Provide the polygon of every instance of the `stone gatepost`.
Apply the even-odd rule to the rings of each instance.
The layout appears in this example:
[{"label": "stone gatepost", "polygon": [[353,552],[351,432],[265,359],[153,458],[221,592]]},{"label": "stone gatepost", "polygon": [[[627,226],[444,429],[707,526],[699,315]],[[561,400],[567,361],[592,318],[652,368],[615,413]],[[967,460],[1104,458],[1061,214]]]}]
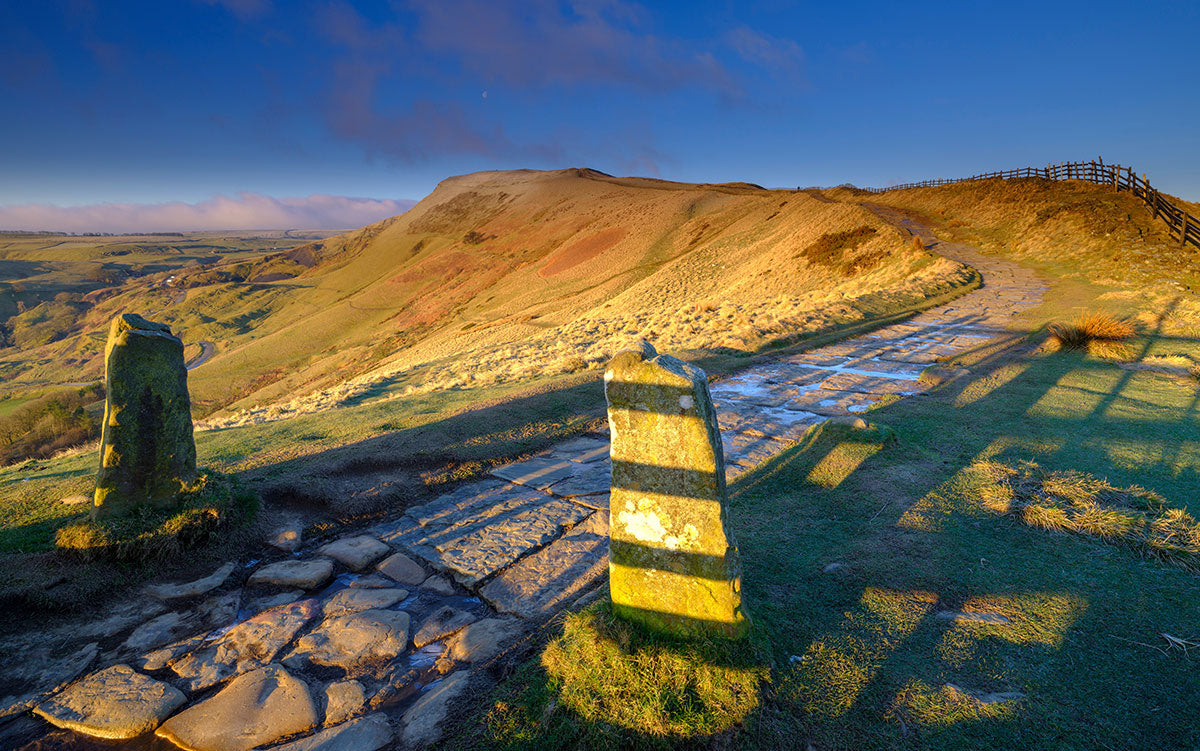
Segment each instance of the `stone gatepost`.
[{"label": "stone gatepost", "polygon": [[155,323],[134,314],[123,314],[112,320],[105,352],[107,396],[101,435],[100,464],[94,497],[93,518],[100,519],[123,515],[138,506],[170,507],[183,488],[196,479],[196,455],[182,343],[165,324]]},{"label": "stone gatepost", "polygon": [[604,378],[611,438],[612,476],[610,523],[610,591],[616,614],[673,634],[713,634],[735,638],[744,636],[750,622],[741,602],[740,561],[736,545],[727,527],[727,501],[722,444],[705,372],[676,358],[658,354],[650,344],[642,342],[638,351],[621,352],[609,363]]}]

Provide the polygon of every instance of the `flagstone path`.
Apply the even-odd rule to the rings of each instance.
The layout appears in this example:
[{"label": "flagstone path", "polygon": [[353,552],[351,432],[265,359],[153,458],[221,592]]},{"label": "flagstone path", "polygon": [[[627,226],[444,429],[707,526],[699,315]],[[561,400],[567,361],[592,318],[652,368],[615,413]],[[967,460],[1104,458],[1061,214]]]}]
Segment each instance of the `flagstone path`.
[{"label": "flagstone path", "polygon": [[[265,565],[227,566],[198,582],[155,588],[140,602],[120,604],[87,639],[76,634],[58,662],[43,655],[25,668],[31,680],[0,704],[0,741],[5,719],[29,708],[62,729],[58,748],[70,748],[74,731],[117,738],[157,727],[161,737],[193,749],[270,747],[287,748],[416,748],[438,737],[437,725],[480,663],[565,606],[597,590],[607,575],[609,464],[607,440],[586,435],[563,443],[527,460],[495,469],[492,479],[467,485],[391,520],[322,547],[302,546],[296,533],[281,536],[291,557]],[[919,376],[927,366],[1004,334],[1018,312],[1039,303],[1046,288],[1031,271],[957,244],[939,242],[920,227],[907,223],[936,252],[979,269],[983,287],[936,309],[861,336],[757,366],[711,385],[730,481],[787,448],[820,420],[863,412],[886,395],[913,396],[926,390]],[[875,210],[898,224],[908,221],[880,207]]]}]

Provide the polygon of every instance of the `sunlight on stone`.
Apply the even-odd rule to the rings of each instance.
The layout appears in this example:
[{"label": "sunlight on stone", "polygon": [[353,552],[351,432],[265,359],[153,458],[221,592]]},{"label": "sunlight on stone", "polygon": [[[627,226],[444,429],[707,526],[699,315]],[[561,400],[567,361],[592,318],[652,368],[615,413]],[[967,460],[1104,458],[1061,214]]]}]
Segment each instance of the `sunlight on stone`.
[{"label": "sunlight on stone", "polygon": [[611,442],[612,476],[610,543],[610,593],[615,610],[623,616],[672,633],[710,632],[738,638],[749,626],[741,600],[741,573],[737,547],[726,525],[726,492],[722,443],[704,371],[670,356],[659,355],[648,342],[640,342],[638,349],[617,354],[604,374]]}]

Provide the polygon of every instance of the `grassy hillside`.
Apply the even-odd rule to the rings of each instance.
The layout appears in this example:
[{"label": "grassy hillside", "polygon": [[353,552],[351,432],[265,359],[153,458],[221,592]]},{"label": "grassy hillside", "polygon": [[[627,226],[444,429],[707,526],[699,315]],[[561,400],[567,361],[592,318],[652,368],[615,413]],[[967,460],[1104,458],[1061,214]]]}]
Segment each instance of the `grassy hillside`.
[{"label": "grassy hillside", "polygon": [[[1000,180],[996,179],[928,188],[893,191],[859,198],[913,211],[937,227],[941,236],[974,244],[985,251],[1005,255],[1067,281],[1078,282],[1090,288],[1090,292],[1063,291],[1122,313],[1141,316],[1143,324],[1162,326],[1164,331],[1191,335],[1200,331],[1200,305],[1194,293],[1200,286],[1200,255],[1191,248],[1179,248],[1178,241],[1170,236],[1166,224],[1154,218],[1147,207],[1129,193],[1113,193],[1111,189],[1080,181],[1052,181],[1041,179]],[[1171,199],[1184,206],[1195,206],[1179,199]]]},{"label": "grassy hillside", "polygon": [[[198,274],[201,268],[230,268],[253,263],[332,233],[317,231],[260,231],[254,232],[88,236],[0,232],[0,373],[5,387],[1,399],[49,384],[96,380],[100,376],[98,354],[106,324],[99,320],[116,310],[135,310],[153,317],[183,301],[186,292],[176,283],[183,274]],[[202,340],[207,332],[185,324],[180,331],[186,342]],[[113,304],[101,306],[102,301],[116,298]]]},{"label": "grassy hillside", "polygon": [[[193,375],[194,388],[206,399],[216,384],[244,383],[228,414],[208,424],[231,425],[319,410],[358,400],[446,388],[475,388],[591,369],[637,337],[650,337],[675,352],[757,351],[765,342],[863,318],[964,284],[968,276],[962,268],[905,244],[905,238],[857,206],[817,200],[808,195],[742,186],[695,185],[609,176],[586,170],[481,173],[448,179],[409,213],[317,247],[318,265],[287,284],[306,288],[256,324],[253,339],[241,340]],[[847,240],[824,255],[814,250],[824,236],[850,233]],[[249,379],[265,371],[279,374],[268,383]]]}]

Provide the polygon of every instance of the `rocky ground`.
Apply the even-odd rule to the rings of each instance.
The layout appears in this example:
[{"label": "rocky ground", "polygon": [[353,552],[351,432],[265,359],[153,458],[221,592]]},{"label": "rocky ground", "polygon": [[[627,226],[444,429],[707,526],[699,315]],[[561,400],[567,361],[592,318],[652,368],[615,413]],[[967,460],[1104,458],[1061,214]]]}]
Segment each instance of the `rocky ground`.
[{"label": "rocky ground", "polygon": [[[129,748],[185,748],[199,751],[418,748],[438,740],[442,722],[473,686],[489,681],[487,664],[555,613],[602,593],[607,569],[609,464],[607,439],[589,435],[561,444],[527,461],[495,469],[494,479],[470,484],[394,518],[328,544],[306,544],[298,527],[278,530],[261,560],[231,562],[198,582],[154,586],[82,626],[28,633],[4,646],[9,658],[1,668],[7,699],[0,699],[0,746],[34,749],[92,748],[88,738],[123,739]],[[850,419],[886,396],[917,396],[927,387],[920,374],[931,364],[1005,333],[1015,313],[1038,302],[1045,287],[1026,269],[923,235],[935,251],[978,268],[986,282],[980,290],[942,307],[864,336],[777,360],[712,385],[730,481],[787,447],[811,426],[830,417]]]}]

